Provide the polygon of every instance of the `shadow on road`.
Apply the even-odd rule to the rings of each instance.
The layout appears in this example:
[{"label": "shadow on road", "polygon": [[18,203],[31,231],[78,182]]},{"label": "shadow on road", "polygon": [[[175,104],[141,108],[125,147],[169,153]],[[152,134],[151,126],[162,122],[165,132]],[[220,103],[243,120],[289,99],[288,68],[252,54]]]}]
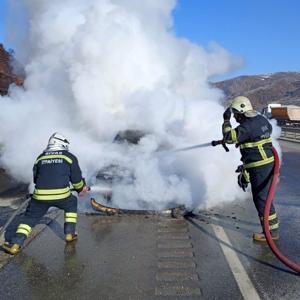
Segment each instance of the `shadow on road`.
[{"label": "shadow on road", "polygon": [[[213,234],[212,234],[202,226],[194,221],[196,220],[200,217],[195,215],[196,216],[190,216],[186,217],[186,220],[196,228],[202,232],[204,234],[208,236],[212,239],[225,246],[228,247],[233,250],[237,253],[245,257],[250,260],[257,262],[263,265],[280,271],[286,273],[294,275],[299,275],[291,271],[280,267],[265,261],[261,260],[242,251],[223,241],[218,238]],[[221,223],[216,220],[212,219],[210,219],[210,223],[224,227]],[[249,233],[248,229],[243,231]]]}]

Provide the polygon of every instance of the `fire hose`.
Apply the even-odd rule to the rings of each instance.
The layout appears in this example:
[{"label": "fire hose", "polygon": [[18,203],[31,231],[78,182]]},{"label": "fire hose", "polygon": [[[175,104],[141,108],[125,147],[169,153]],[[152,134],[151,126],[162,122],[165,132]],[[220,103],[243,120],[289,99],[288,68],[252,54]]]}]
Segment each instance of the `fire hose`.
[{"label": "fire hose", "polygon": [[[278,153],[276,149],[272,146],[272,150],[274,157],[274,168],[273,175],[266,202],[264,213],[264,224],[263,222],[264,231],[268,245],[275,256],[285,265],[294,271],[300,274],[300,266],[294,262],[290,260],[284,255],[282,253],[277,246],[273,240],[270,232],[269,225],[269,219],[270,209],[272,204],[276,189],[278,181],[280,164]],[[217,141],[212,141],[211,145],[216,146],[221,144],[227,152],[229,151],[225,144],[223,140]]]},{"label": "fire hose", "polygon": [[294,271],[298,273],[300,273],[300,265],[299,265],[295,263],[290,260],[285,256],[282,253],[278,248],[272,238],[269,228],[269,218],[270,210],[278,181],[279,173],[279,157],[277,151],[273,146],[272,149],[275,161],[274,164],[274,169],[273,176],[270,187],[269,189],[264,212],[264,223],[263,225],[266,238],[268,244],[271,250],[278,259],[285,265]]},{"label": "fire hose", "polygon": [[[23,200],[21,205],[14,211],[7,221],[0,229],[0,239],[2,239],[5,232],[8,227],[12,222],[17,215],[21,213],[23,209],[24,209],[31,199],[32,194],[28,194],[21,200]],[[88,191],[92,190],[91,189],[91,187],[88,187]],[[71,191],[75,191],[74,189],[70,189]]]},{"label": "fire hose", "polygon": [[8,220],[0,230],[0,239],[2,239],[4,233],[7,228],[11,223],[16,216],[16,215],[20,213],[25,206],[27,205],[30,200],[30,196],[28,195],[27,194],[22,203],[10,217]]}]

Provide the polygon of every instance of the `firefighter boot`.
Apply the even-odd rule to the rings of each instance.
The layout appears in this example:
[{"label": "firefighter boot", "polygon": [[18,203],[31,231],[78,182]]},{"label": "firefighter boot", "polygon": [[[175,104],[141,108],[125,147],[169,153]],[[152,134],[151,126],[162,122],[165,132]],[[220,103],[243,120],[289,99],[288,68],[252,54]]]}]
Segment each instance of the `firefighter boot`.
[{"label": "firefighter boot", "polygon": [[76,234],[78,233],[67,233],[69,234],[65,234],[65,241],[68,242],[73,242],[71,241],[77,240],[78,235]]},{"label": "firefighter boot", "polygon": [[[255,241],[262,242],[266,242],[266,238],[264,233],[263,232],[261,233],[253,233],[253,240]],[[271,231],[271,234],[272,240],[277,240],[279,239],[279,235],[277,231]]]},{"label": "firefighter boot", "polygon": [[5,251],[6,252],[12,255],[15,255],[19,253],[21,249],[21,246],[19,244],[15,244],[7,242],[3,242],[5,243],[2,246],[2,247]]}]

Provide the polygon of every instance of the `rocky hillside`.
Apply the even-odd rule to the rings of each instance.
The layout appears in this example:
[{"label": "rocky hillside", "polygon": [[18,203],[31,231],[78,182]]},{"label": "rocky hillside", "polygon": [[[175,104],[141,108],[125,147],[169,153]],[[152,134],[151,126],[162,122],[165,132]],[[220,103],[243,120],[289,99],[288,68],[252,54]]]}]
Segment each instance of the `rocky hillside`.
[{"label": "rocky hillside", "polygon": [[243,95],[248,97],[253,102],[255,109],[260,110],[268,104],[271,103],[280,103],[284,105],[300,105],[300,72],[280,72],[266,75],[245,76],[241,76],[231,79],[219,82],[213,83],[213,85],[223,90],[227,100],[238,95]]},{"label": "rocky hillside", "polygon": [[14,71],[12,67],[13,57],[11,53],[7,52],[2,44],[0,44],[0,95],[4,95],[7,93],[9,85],[12,83],[14,83],[18,85],[22,85],[23,84],[23,80],[22,76],[18,74]]}]

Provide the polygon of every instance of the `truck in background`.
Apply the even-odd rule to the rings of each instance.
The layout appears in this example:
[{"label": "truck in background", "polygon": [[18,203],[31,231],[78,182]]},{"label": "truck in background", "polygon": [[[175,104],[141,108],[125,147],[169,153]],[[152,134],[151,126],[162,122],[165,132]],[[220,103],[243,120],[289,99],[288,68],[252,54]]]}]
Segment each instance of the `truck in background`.
[{"label": "truck in background", "polygon": [[280,126],[299,127],[300,129],[300,106],[290,105],[285,105],[287,106],[273,107],[271,109],[271,114],[272,118],[276,119],[277,121]]},{"label": "truck in background", "polygon": [[280,140],[286,140],[294,142],[300,142],[300,106],[292,105],[282,105],[277,103],[275,104],[270,104],[261,111],[262,115],[269,119],[273,119],[277,120],[277,124],[281,127],[281,131]]},{"label": "truck in background", "polygon": [[278,125],[282,126],[299,127],[300,129],[300,106],[292,105],[284,105],[277,103],[272,103],[262,109],[262,114],[269,119],[273,118],[277,120],[278,124]]},{"label": "truck in background", "polygon": [[273,118],[272,117],[272,108],[281,107],[282,105],[278,103],[272,103],[268,104],[269,105],[265,107],[261,110],[263,111],[260,113],[269,119]]}]

